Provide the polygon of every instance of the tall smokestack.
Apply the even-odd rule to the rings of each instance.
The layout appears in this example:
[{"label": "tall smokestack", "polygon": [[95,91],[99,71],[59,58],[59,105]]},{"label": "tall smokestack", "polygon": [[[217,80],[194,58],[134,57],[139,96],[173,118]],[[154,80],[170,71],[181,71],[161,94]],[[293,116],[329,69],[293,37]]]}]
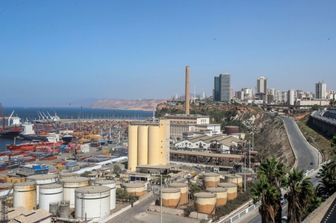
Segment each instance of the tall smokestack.
[{"label": "tall smokestack", "polygon": [[185,114],[188,115],[190,114],[190,103],[189,105],[190,101],[190,67],[187,65],[185,68]]}]

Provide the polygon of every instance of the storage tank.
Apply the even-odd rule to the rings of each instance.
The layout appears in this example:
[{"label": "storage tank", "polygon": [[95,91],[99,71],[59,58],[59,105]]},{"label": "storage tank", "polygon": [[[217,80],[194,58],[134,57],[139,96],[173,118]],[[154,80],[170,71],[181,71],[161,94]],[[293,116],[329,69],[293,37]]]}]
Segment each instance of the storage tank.
[{"label": "storage tank", "polygon": [[26,181],[27,180],[23,177],[15,176],[6,176],[5,178],[5,182],[10,183],[21,183]]},{"label": "storage tank", "polygon": [[63,201],[59,203],[58,212],[58,216],[62,218],[69,218],[71,213],[70,208],[70,202],[68,201]]},{"label": "storage tank", "polygon": [[195,200],[195,205],[197,212],[210,215],[215,213],[216,203],[216,195],[212,193],[205,192],[202,192],[194,194]]},{"label": "storage tank", "polygon": [[111,189],[110,192],[110,208],[111,210],[115,209],[116,205],[116,186],[115,181],[111,180],[99,179],[98,178],[95,182],[96,185],[102,186],[106,186],[110,188]]},{"label": "storage tank", "polygon": [[38,174],[40,175],[35,175],[29,176],[27,177],[27,181],[32,181],[36,183],[36,188],[37,198],[36,200],[38,205],[39,203],[39,189],[41,185],[46,185],[55,183],[58,179],[58,176],[55,174]]},{"label": "storage tank", "polygon": [[220,181],[220,175],[215,173],[206,173],[205,175],[204,173],[203,179],[205,188],[212,188],[217,187]]},{"label": "storage tank", "polygon": [[179,188],[163,188],[161,192],[162,200],[162,204],[164,207],[173,208],[177,208],[178,205],[180,200],[181,194],[181,192]]},{"label": "storage tank", "polygon": [[128,169],[131,171],[136,171],[137,163],[137,142],[138,126],[134,125],[129,125],[128,130]]},{"label": "storage tank", "polygon": [[148,163],[148,126],[139,126],[138,129],[138,134],[137,139],[138,139],[137,143],[138,147],[137,156],[137,164],[140,165],[147,165]]},{"label": "storage tank", "polygon": [[160,120],[160,124],[159,122],[160,128],[160,139],[161,147],[160,145],[161,153],[160,151],[161,159],[160,165],[165,165],[169,164],[170,160],[170,121],[168,120]]},{"label": "storage tank", "polygon": [[58,203],[62,201],[63,199],[63,188],[61,184],[50,184],[46,185],[41,185],[39,189],[39,196],[40,200],[39,207],[41,209],[43,209],[49,212],[50,204],[56,202]]},{"label": "storage tank", "polygon": [[232,183],[221,183],[217,186],[227,189],[227,200],[229,201],[233,200],[237,198],[237,185]]},{"label": "storage tank", "polygon": [[0,197],[4,197],[9,195],[12,194],[13,194],[13,184],[11,183],[0,183]]},{"label": "storage tank", "polygon": [[26,182],[14,184],[14,202],[13,204],[14,208],[22,207],[26,209],[27,210],[31,210],[35,208],[36,208],[36,186],[34,182],[30,181],[31,182]]},{"label": "storage tank", "polygon": [[58,212],[59,204],[58,202],[53,202],[49,204],[49,213],[53,214],[51,215],[53,216],[57,216]]},{"label": "storage tank", "polygon": [[161,163],[161,151],[160,146],[161,148],[160,137],[160,127],[158,126],[149,126],[148,135],[148,164],[151,165],[160,165]]},{"label": "storage tank", "polygon": [[239,188],[242,188],[243,186],[243,177],[241,175],[233,174],[228,174],[230,175],[225,175],[225,182],[228,183],[232,183],[236,184]]},{"label": "storage tank", "polygon": [[225,133],[229,135],[234,135],[240,133],[239,126],[225,126],[224,129],[225,129]]},{"label": "storage tank", "polygon": [[218,187],[216,188],[208,188],[207,191],[208,192],[215,194],[216,194],[216,207],[225,206],[227,202],[227,190],[226,188]]},{"label": "storage tank", "polygon": [[176,188],[180,189],[181,196],[180,199],[179,205],[187,205],[189,201],[188,198],[188,184],[184,183],[172,183],[168,186],[172,188]]},{"label": "storage tank", "polygon": [[61,172],[59,175],[60,180],[66,178],[80,177],[79,176],[79,174],[70,172]]},{"label": "storage tank", "polygon": [[74,208],[75,206],[75,189],[77,188],[89,186],[89,179],[84,177],[74,177],[72,178],[67,178],[61,179],[61,183],[62,183],[64,189],[63,191],[63,195],[64,201],[69,201],[70,203],[70,208]]},{"label": "storage tank", "polygon": [[75,191],[76,200],[75,201],[75,215],[77,219],[102,219],[106,217],[110,214],[110,188],[105,186],[91,186],[87,187],[77,188]]},{"label": "storage tank", "polygon": [[143,196],[145,193],[145,187],[144,183],[136,182],[138,183],[128,183],[124,184],[124,186],[126,189],[127,193],[134,196],[139,197]]}]

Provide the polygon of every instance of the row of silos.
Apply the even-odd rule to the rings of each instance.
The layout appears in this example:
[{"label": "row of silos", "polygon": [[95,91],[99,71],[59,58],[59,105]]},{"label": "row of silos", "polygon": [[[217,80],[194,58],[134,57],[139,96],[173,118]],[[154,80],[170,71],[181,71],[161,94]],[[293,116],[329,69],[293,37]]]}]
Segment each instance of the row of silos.
[{"label": "row of silos", "polygon": [[128,128],[128,169],[131,171],[135,171],[137,166],[142,165],[150,165],[154,166],[161,165],[167,165],[169,162],[169,149],[170,127],[169,120],[160,120],[159,123],[131,123]]}]

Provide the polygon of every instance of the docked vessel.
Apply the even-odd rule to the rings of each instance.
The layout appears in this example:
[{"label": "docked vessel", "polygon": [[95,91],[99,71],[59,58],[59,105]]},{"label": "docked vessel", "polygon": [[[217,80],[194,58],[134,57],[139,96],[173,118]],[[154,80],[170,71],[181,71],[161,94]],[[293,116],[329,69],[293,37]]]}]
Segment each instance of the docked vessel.
[{"label": "docked vessel", "polygon": [[12,111],[12,112],[8,118],[7,123],[7,127],[6,125],[6,121],[4,115],[2,118],[2,128],[0,128],[0,137],[9,138],[13,138],[18,136],[23,130],[22,126],[21,125],[21,119],[18,117],[12,116],[14,115],[14,111]]},{"label": "docked vessel", "polygon": [[13,151],[22,151],[20,152],[31,151],[38,150],[46,148],[46,149],[51,148],[51,149],[57,147],[57,148],[62,144],[59,142],[55,142],[57,143],[51,142],[40,142],[38,143],[25,143],[14,145],[16,144],[11,145],[7,145],[7,149]]}]

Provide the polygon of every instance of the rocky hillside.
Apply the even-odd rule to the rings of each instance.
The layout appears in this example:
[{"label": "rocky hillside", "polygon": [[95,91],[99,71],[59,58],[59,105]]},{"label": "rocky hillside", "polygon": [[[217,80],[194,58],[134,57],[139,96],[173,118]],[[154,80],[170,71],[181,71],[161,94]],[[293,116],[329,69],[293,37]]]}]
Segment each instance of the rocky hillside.
[{"label": "rocky hillside", "polygon": [[259,153],[260,159],[263,159],[267,157],[274,156],[278,158],[281,162],[285,163],[289,166],[294,166],[295,158],[288,139],[283,122],[279,116],[264,113],[261,119],[257,120],[259,121],[257,125],[255,137],[255,145],[256,149]]},{"label": "rocky hillside", "polygon": [[101,99],[93,102],[90,107],[95,108],[116,109],[134,110],[153,111],[153,107],[154,109],[158,104],[162,103],[167,100],[159,99],[151,99],[135,100],[131,100],[111,99]]}]

